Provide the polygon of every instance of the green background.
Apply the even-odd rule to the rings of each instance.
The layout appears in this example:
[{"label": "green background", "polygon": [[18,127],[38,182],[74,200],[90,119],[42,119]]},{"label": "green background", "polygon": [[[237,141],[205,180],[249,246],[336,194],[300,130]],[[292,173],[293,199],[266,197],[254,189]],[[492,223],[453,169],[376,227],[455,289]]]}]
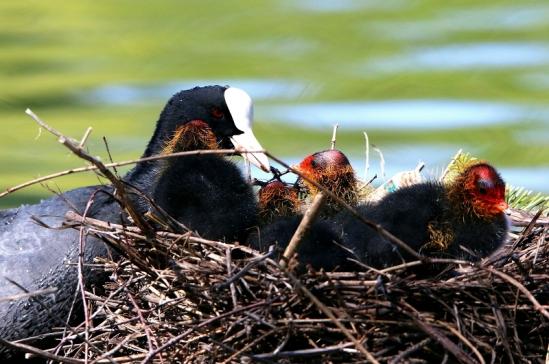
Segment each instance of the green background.
[{"label": "green background", "polygon": [[[92,153],[107,158],[101,137],[106,135],[114,160],[137,158],[143,151],[164,101],[144,100],[122,105],[87,100],[83,96],[104,85],[144,86],[173,81],[255,79],[294,80],[313,92],[303,92],[282,102],[288,104],[319,102],[424,99],[476,100],[542,108],[548,106],[549,87],[533,87],[520,80],[536,79],[549,73],[549,62],[536,62],[500,67],[470,67],[447,69],[411,68],[393,72],[379,72],[364,65],[389,59],[423,47],[442,47],[455,44],[501,43],[546,45],[549,35],[549,3],[526,1],[343,1],[331,10],[335,2],[289,1],[60,1],[0,1],[0,145],[0,190],[39,176],[84,164],[46,133],[39,135],[37,126],[23,112],[28,106],[50,124],[68,135],[79,138],[88,126],[95,128],[88,145]],[[546,120],[524,118],[505,123],[465,128],[439,129],[369,129],[370,139],[383,148],[402,145],[464,147],[502,168],[523,167],[549,168],[549,125]],[[264,108],[281,102],[275,98],[257,101],[255,133],[266,149],[282,157],[294,157],[327,147],[331,130],[278,123],[261,112]],[[348,154],[360,156],[364,147],[361,131],[341,127],[337,144]],[[36,186],[0,199],[0,207],[35,201],[51,193],[41,186]],[[97,177],[89,173],[59,179],[48,183],[51,189],[63,189],[97,182]]]}]

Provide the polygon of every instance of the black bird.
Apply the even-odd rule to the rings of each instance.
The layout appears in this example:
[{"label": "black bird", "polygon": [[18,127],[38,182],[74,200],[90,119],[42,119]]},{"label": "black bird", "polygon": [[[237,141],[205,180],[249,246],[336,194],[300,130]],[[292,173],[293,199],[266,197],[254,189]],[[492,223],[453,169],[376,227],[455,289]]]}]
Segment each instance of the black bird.
[{"label": "black bird", "polygon": [[[287,187],[282,188],[282,183],[275,184],[272,182],[260,191],[260,210],[267,210],[265,214],[269,214],[271,223],[262,227],[254,234],[250,236],[248,243],[257,250],[266,251],[272,246],[276,247],[279,257],[288,245],[303,216],[296,207],[295,189]],[[311,265],[314,269],[335,270],[349,270],[357,267],[349,259],[355,257],[339,243],[339,237],[334,227],[330,221],[324,218],[319,218],[313,222],[298,249],[297,253],[299,262],[303,265]],[[324,186],[351,205],[355,205],[357,200],[356,185],[356,177],[347,157],[339,150],[327,150],[312,154],[304,158],[295,168],[310,179]],[[329,198],[322,211],[324,216],[330,216],[341,208]],[[318,187],[304,179],[303,184],[309,195],[313,198],[319,191]],[[291,206],[291,209],[281,209],[280,206]],[[279,216],[271,216],[274,212],[279,212]]]},{"label": "black bird", "polygon": [[[504,211],[507,207],[505,200],[505,184],[496,170],[486,163],[476,163],[466,168],[448,187],[438,182],[426,182],[402,188],[388,195],[375,204],[359,206],[358,210],[364,217],[380,225],[410,246],[414,250],[427,256],[476,261],[491,254],[503,244],[507,238],[508,224]],[[336,221],[341,240],[345,246],[353,250],[365,264],[377,268],[383,268],[414,259],[411,255],[401,250],[368,226],[360,222],[348,213],[343,213],[337,216]]]},{"label": "black bird", "polygon": [[[111,186],[91,186],[70,191],[43,201],[39,204],[0,211],[0,297],[23,293],[21,289],[7,280],[9,279],[30,292],[52,287],[57,289],[56,293],[45,296],[0,303],[0,338],[14,340],[49,332],[53,326],[64,325],[69,309],[77,288],[77,268],[66,263],[77,261],[79,252],[78,231],[70,230],[61,231],[44,228],[34,223],[31,217],[35,216],[50,226],[60,226],[67,211],[74,210],[83,213],[91,197],[94,201],[86,216],[118,223],[128,218],[112,196],[113,191]],[[256,223],[257,207],[252,191],[234,164],[217,155],[204,155],[140,162],[124,177],[124,181],[154,199],[157,205],[185,225],[205,237],[232,239]],[[251,99],[244,91],[230,87],[208,86],[179,92],[170,99],[161,114],[143,157],[172,152],[205,148],[234,147],[250,151],[262,149],[251,131],[252,106]],[[97,239],[88,237],[83,255],[85,263],[91,263],[96,256],[107,256],[108,250],[105,244]],[[100,285],[105,275],[86,267],[83,273],[87,285]],[[269,170],[268,160],[264,154],[242,154],[264,170]],[[155,209],[137,193],[129,197],[142,213]],[[0,358],[10,358],[12,353],[0,351]]]}]

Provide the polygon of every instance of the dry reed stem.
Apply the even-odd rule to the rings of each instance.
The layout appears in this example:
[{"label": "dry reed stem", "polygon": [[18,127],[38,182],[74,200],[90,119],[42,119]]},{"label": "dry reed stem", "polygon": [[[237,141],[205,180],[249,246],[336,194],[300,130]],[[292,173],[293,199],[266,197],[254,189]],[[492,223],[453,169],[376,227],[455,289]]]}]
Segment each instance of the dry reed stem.
[{"label": "dry reed stem", "polygon": [[331,145],[330,149],[334,150],[336,147],[336,141],[337,131],[339,124],[336,123],[333,127],[333,130],[332,137],[330,145]]},{"label": "dry reed stem", "polygon": [[[201,150],[178,152],[167,154],[158,155],[142,158],[104,164],[105,168],[114,168],[150,161],[180,157],[202,155],[229,155],[237,153],[263,153],[263,150],[253,151],[242,151],[234,149],[219,149],[217,150]],[[91,166],[79,167],[58,172],[34,179],[9,188],[0,193],[0,198],[24,188],[50,180],[72,174],[98,170],[100,168],[95,165],[89,165]]]},{"label": "dry reed stem", "polygon": [[293,235],[290,241],[283,254],[283,258],[282,258],[279,263],[284,269],[287,265],[286,262],[290,260],[293,256],[299,247],[303,238],[304,238],[313,222],[317,218],[321,211],[323,205],[326,199],[326,195],[322,192],[318,192],[314,198],[310,206],[305,213],[301,221]]}]

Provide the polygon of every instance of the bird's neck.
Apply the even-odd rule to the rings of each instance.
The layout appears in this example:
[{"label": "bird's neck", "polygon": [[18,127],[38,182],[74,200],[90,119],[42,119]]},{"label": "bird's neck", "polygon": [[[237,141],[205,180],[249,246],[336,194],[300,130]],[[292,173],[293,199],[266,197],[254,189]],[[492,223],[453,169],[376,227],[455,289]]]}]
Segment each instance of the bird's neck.
[{"label": "bird's neck", "polygon": [[[161,125],[163,124],[161,120],[157,122],[155,131],[145,151],[141,158],[145,158],[157,155],[167,155],[173,153],[200,150],[209,150],[218,149],[218,142],[216,137],[211,128],[204,122],[200,120],[193,120],[180,126],[170,133],[166,133]],[[178,158],[169,158],[150,161],[139,162],[127,175],[125,180],[133,182],[141,186],[143,181],[149,183],[153,177],[164,173],[167,169],[176,168],[181,168],[185,164],[180,160],[189,156]]]}]

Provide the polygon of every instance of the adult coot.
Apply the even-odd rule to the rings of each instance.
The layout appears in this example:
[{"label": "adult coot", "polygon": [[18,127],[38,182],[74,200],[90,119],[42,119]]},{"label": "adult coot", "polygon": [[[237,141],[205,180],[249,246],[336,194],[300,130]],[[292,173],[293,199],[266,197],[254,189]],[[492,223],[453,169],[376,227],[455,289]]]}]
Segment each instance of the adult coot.
[{"label": "adult coot", "polygon": [[[31,217],[35,216],[50,226],[60,226],[68,209],[83,213],[87,209],[87,216],[114,222],[126,221],[124,212],[113,198],[111,186],[91,186],[70,191],[43,201],[39,204],[0,211],[0,297],[53,287],[58,290],[53,294],[0,303],[0,337],[7,340],[16,340],[48,332],[55,326],[64,325],[74,296],[78,302],[77,285],[77,267],[69,264],[77,261],[80,248],[79,232],[72,230],[52,230],[37,225]],[[236,166],[220,156],[209,155],[141,162],[123,178],[126,182],[156,200],[156,204],[187,226],[205,236],[218,238],[239,236],[245,229],[255,224],[257,210],[251,190],[242,177]],[[258,150],[262,149],[251,131],[252,113],[251,99],[244,91],[231,87],[209,86],[182,91],[174,95],[164,107],[143,157],[185,150],[234,146],[246,150]],[[91,263],[95,257],[108,255],[108,249],[104,243],[95,238],[87,238],[83,253],[84,262]],[[99,285],[104,278],[104,273],[85,267],[83,273],[87,285]],[[269,169],[268,160],[263,154],[242,154],[265,171]],[[136,193],[130,197],[141,212],[154,208]],[[0,357],[9,358],[14,354],[4,350]]]}]

